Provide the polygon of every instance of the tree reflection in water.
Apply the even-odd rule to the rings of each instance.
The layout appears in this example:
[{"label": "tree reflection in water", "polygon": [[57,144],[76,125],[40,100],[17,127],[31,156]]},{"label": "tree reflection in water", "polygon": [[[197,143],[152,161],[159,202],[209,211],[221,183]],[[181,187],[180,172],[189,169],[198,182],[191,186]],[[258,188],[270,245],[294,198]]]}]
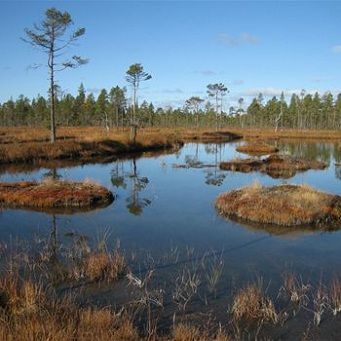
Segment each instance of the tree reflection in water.
[{"label": "tree reflection in water", "polygon": [[48,238],[44,242],[43,238],[42,242],[44,245],[43,251],[40,253],[41,261],[41,265],[47,267],[45,272],[47,276],[48,276],[52,283],[57,283],[61,279],[65,278],[65,266],[61,258],[61,249],[62,245],[58,238],[57,217],[54,213],[51,216],[52,220],[51,221],[51,230]]},{"label": "tree reflection in water", "polygon": [[341,164],[337,164],[335,167],[335,175],[337,179],[341,180]]},{"label": "tree reflection in water", "polygon": [[[226,173],[221,171],[219,167],[219,165],[221,161],[222,150],[221,149],[221,145],[219,145],[219,147],[216,143],[215,145],[207,145],[205,146],[205,150],[207,154],[214,154],[215,158],[214,159],[214,168],[210,168],[205,171],[206,175],[205,176],[205,182],[207,185],[220,186],[222,185],[226,176]],[[218,148],[219,150],[219,161],[218,158]]]},{"label": "tree reflection in water", "polygon": [[145,207],[149,206],[151,204],[151,200],[145,197],[141,197],[141,192],[147,187],[149,183],[149,178],[139,175],[137,168],[136,158],[133,158],[130,162],[130,169],[127,173],[124,168],[124,162],[117,161],[115,167],[112,171],[111,181],[114,186],[128,191],[128,195],[126,199],[126,206],[129,212],[134,215],[141,215]]},{"label": "tree reflection in water", "polygon": [[339,158],[339,154],[338,149],[333,142],[301,141],[294,140],[292,141],[280,141],[278,144],[278,148],[280,149],[281,153],[288,154],[294,157],[311,160],[320,160],[325,162],[330,163],[331,159],[333,155],[336,160]]},{"label": "tree reflection in water", "polygon": [[44,178],[55,180],[60,180],[62,177],[62,175],[58,174],[57,168],[52,168],[50,169],[45,173],[43,175]]}]

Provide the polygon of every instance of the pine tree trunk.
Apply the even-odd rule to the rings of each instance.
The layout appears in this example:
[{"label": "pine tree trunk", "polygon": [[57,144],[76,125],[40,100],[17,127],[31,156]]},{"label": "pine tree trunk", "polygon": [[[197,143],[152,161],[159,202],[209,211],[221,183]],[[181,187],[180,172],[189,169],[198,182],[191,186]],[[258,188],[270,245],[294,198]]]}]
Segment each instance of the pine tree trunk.
[{"label": "pine tree trunk", "polygon": [[53,143],[54,143],[56,139],[56,135],[55,116],[55,93],[54,76],[53,59],[53,55],[52,53],[51,62],[52,60],[52,65],[50,68],[50,87],[51,99],[50,118],[50,142]]},{"label": "pine tree trunk", "polygon": [[56,135],[55,116],[55,95],[54,74],[54,41],[55,39],[54,34],[54,30],[52,30],[52,40],[49,53],[49,63],[48,63],[50,70],[50,91],[51,97],[50,118],[50,143],[54,143],[56,139]]},{"label": "pine tree trunk", "polygon": [[215,129],[216,127],[216,131],[218,131],[218,96],[216,93],[216,112],[215,114],[216,118],[215,116],[216,120],[216,124],[214,125],[216,125]]}]

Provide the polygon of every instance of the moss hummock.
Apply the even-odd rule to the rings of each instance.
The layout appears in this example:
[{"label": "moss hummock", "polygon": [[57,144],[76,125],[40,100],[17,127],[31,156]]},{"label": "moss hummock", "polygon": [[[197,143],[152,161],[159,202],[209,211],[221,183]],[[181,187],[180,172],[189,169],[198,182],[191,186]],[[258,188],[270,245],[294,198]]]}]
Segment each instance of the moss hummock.
[{"label": "moss hummock", "polygon": [[0,183],[0,205],[7,207],[36,208],[42,209],[47,208],[67,208],[71,207],[82,208],[86,208],[106,205],[111,203],[114,199],[113,195],[109,190],[102,186],[89,182],[73,182],[63,181],[47,180],[42,182],[28,182],[28,181],[9,183]]},{"label": "moss hummock", "polygon": [[282,185],[270,187],[264,187],[257,184],[219,195],[215,203],[216,208],[221,215],[232,218],[236,218],[251,222],[271,224],[286,226],[305,226],[309,225],[330,227],[341,222],[341,196],[320,192],[306,185]]}]

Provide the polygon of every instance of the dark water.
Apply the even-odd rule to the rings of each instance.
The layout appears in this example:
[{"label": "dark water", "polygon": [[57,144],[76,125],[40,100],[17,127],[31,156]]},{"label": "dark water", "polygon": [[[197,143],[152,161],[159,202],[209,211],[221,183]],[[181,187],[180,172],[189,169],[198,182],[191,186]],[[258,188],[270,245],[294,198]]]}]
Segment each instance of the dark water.
[{"label": "dark water", "polygon": [[[224,271],[219,291],[223,294],[231,281],[238,286],[247,280],[251,280],[261,276],[266,281],[279,281],[282,272],[287,269],[294,270],[313,281],[321,277],[329,279],[341,269],[341,231],[326,232],[317,230],[281,228],[277,229],[264,226],[249,226],[223,219],[217,215],[214,206],[214,201],[219,193],[250,184],[255,181],[268,185],[283,183],[308,184],[320,190],[341,194],[341,170],[334,164],[340,160],[340,153],[336,144],[330,143],[306,143],[294,141],[279,143],[280,151],[308,158],[326,160],[329,164],[328,169],[301,173],[287,180],[273,179],[264,174],[254,173],[245,174],[222,171],[213,166],[222,161],[237,157],[248,157],[235,151],[235,146],[242,142],[218,145],[187,144],[177,153],[152,157],[144,157],[105,164],[86,165],[69,168],[59,168],[56,173],[64,179],[77,180],[91,179],[111,189],[116,195],[116,200],[109,207],[89,212],[70,215],[56,214],[58,237],[61,242],[68,242],[64,234],[70,231],[76,231],[96,240],[98,234],[106,230],[110,232],[109,244],[119,241],[122,249],[129,255],[134,255],[134,267],[138,264],[143,267],[146,257],[160,264],[162,276],[171,279],[178,269],[177,265],[194,255],[202,255],[208,252],[216,252],[224,259]],[[16,237],[30,241],[36,234],[49,235],[52,225],[53,215],[22,210],[3,210],[0,214],[0,239],[6,242]],[[16,181],[24,179],[41,179],[49,170],[42,169],[30,173],[17,172],[13,174],[5,173],[1,174],[1,181]],[[193,168],[178,168],[173,166],[188,163],[198,160],[211,167]]]}]

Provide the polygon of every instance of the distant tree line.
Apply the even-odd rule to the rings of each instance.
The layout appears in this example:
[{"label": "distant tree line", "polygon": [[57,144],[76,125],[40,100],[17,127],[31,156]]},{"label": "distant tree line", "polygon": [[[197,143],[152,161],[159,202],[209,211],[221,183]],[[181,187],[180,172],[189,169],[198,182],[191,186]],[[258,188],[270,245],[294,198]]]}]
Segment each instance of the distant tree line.
[{"label": "distant tree line", "polygon": [[[262,93],[252,100],[249,106],[245,109],[242,97],[238,102],[238,106],[229,108],[228,112],[222,109],[222,97],[227,93],[227,89],[221,84],[216,89],[212,84],[208,85],[208,101],[197,97],[190,97],[181,108],[157,108],[151,103],[144,101],[139,105],[136,100],[128,101],[126,88],[117,86],[109,90],[103,89],[96,96],[92,93],[87,93],[82,83],[76,96],[62,92],[57,87],[55,96],[56,122],[58,126],[102,126],[108,128],[130,126],[132,121],[136,121],[140,127],[201,127],[220,128],[228,126],[241,127],[262,127],[308,129],[336,129],[341,128],[341,93],[334,97],[331,93],[319,94],[309,94],[303,91],[299,94],[293,94],[288,102],[283,95],[265,101]],[[31,100],[21,94],[16,100],[11,99],[0,104],[0,126],[49,126],[50,118],[50,99],[39,95]]]},{"label": "distant tree line", "polygon": [[274,97],[270,99],[265,103],[262,93],[256,98],[254,98],[248,107],[245,115],[238,109],[231,108],[231,112],[234,113],[235,120],[234,124],[242,126],[267,127],[274,127],[275,129],[279,127],[302,129],[337,129],[341,128],[341,93],[334,97],[329,91],[321,96],[320,93],[310,94],[302,90],[300,94],[292,94],[289,102],[285,101],[283,92],[280,97]]}]

